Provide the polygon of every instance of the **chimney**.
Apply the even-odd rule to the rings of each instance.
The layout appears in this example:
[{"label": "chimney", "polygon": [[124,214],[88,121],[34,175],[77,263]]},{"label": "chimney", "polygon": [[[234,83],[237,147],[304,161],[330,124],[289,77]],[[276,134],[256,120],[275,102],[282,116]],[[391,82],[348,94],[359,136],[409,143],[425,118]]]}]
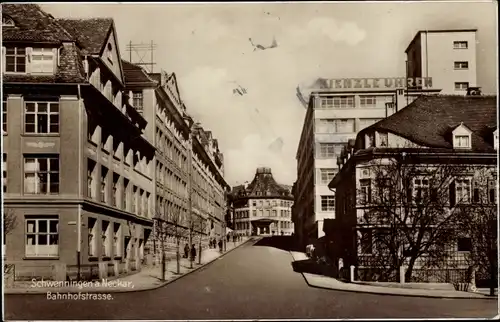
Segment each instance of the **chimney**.
[{"label": "chimney", "polygon": [[466,96],[481,96],[481,87],[468,87]]},{"label": "chimney", "polygon": [[395,113],[395,105],[397,105],[393,102],[389,102],[385,104],[386,112],[386,117],[388,117]]},{"label": "chimney", "polygon": [[405,91],[403,88],[399,88],[397,89],[396,90],[396,100],[395,109],[394,113],[398,112],[406,106],[407,101],[405,97]]}]

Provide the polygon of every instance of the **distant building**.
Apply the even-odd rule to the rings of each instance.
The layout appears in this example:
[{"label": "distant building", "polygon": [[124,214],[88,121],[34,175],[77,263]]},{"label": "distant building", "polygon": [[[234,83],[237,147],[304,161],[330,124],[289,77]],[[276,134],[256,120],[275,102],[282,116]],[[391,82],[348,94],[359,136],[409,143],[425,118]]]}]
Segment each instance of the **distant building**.
[{"label": "distant building", "polygon": [[[332,241],[336,248],[334,257],[343,259],[344,267],[357,266],[359,277],[363,270],[373,269],[374,254],[380,254],[386,247],[380,236],[390,228],[391,221],[372,221],[376,213],[399,214],[408,221],[405,227],[418,227],[424,221],[411,217],[411,211],[425,206],[428,213],[432,213],[432,207],[445,207],[449,215],[458,203],[471,211],[476,207],[492,207],[496,213],[497,195],[497,176],[498,130],[496,111],[497,96],[422,96],[401,111],[363,130],[357,135],[355,144],[346,146],[339,161],[340,170],[327,186],[336,191],[335,219],[324,228],[328,240]],[[464,235],[448,248],[450,255],[448,266],[439,266],[440,270],[448,267],[466,269],[465,255],[471,250],[471,236],[463,231]],[[395,175],[388,170],[395,158],[403,160],[400,166],[410,168],[408,175],[401,170]],[[469,168],[442,170],[439,175],[432,172],[437,167],[454,167],[458,164]],[[421,263],[417,260],[415,277],[428,278],[426,272],[418,272]],[[409,244],[403,242],[403,255]],[[411,168],[416,163],[418,168]],[[483,170],[486,175],[480,176]],[[429,229],[430,225],[421,229]]]},{"label": "distant building", "polygon": [[[407,48],[405,52],[407,56],[407,71],[408,77],[413,78],[420,77],[425,78],[432,77],[433,87],[442,89],[441,94],[465,94],[468,88],[480,86],[477,82],[477,68],[476,29],[453,29],[449,30],[422,30],[417,33]],[[418,88],[417,84],[412,84],[414,88]]]},{"label": "distant building", "polygon": [[291,220],[291,209],[293,202],[293,197],[291,194],[291,187],[286,185],[278,184],[274,179],[270,168],[257,168],[254,179],[248,184],[233,187],[232,191],[229,197],[232,203],[233,215],[233,225],[235,233],[241,235],[291,235],[293,231],[293,223]]}]

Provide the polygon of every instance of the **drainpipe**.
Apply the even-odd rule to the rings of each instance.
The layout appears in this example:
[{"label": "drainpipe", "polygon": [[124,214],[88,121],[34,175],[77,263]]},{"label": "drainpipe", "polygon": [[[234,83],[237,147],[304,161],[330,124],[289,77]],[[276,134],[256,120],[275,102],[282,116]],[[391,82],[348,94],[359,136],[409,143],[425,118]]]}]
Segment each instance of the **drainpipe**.
[{"label": "drainpipe", "polygon": [[[79,201],[78,205],[77,222],[77,238],[78,242],[77,247],[77,280],[80,281],[81,275],[81,254],[82,232],[82,211],[81,202],[80,202],[83,198],[81,188],[82,184],[79,179],[78,186],[78,197]],[[81,171],[82,153],[81,142],[82,124],[81,120],[82,116],[81,91],[80,83],[77,85],[78,93],[78,129],[78,147],[77,145],[78,153],[78,175],[81,179]]]}]

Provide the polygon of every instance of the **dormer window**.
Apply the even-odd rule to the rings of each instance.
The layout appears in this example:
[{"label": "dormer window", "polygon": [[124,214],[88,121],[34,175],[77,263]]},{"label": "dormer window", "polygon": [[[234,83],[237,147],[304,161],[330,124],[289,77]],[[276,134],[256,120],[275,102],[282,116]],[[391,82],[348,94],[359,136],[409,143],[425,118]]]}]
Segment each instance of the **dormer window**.
[{"label": "dormer window", "polygon": [[15,24],[12,18],[11,18],[7,16],[2,16],[2,27],[14,27],[15,25]]},{"label": "dormer window", "polygon": [[456,135],[455,138],[455,147],[458,148],[470,148],[470,136],[464,135]]},{"label": "dormer window", "polygon": [[466,127],[462,122],[461,124],[454,129],[452,133],[453,137],[453,148],[458,149],[470,149],[471,147],[471,135],[472,131]]},{"label": "dormer window", "polygon": [[375,147],[375,136],[373,132],[365,135],[365,148]]}]

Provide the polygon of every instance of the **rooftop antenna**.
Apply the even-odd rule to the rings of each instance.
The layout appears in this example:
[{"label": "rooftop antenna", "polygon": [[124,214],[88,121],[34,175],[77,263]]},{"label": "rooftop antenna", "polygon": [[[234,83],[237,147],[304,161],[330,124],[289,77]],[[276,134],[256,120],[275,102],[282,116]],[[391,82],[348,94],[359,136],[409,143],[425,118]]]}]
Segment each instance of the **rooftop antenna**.
[{"label": "rooftop antenna", "polygon": [[[149,44],[139,43],[141,44],[134,44],[130,41],[126,49],[129,53],[129,59],[130,63],[141,66],[145,66],[148,73],[153,73],[155,63],[154,60],[154,52],[157,46],[152,40]],[[147,57],[148,53],[150,54],[149,61]]]}]

